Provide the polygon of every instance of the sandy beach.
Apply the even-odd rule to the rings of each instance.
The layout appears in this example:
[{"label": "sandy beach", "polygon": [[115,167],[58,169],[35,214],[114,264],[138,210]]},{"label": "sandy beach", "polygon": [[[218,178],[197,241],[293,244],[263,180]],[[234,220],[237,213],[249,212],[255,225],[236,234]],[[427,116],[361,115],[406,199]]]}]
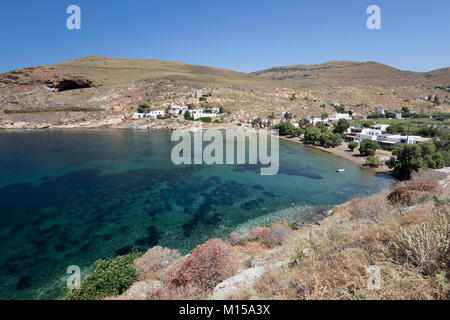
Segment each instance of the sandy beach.
[{"label": "sandy beach", "polygon": [[[390,169],[384,164],[377,168],[370,168],[364,165],[366,157],[360,157],[358,151],[351,152],[348,148],[348,143],[344,142],[339,146],[334,148],[328,148],[321,146],[304,143],[302,139],[295,137],[288,137],[280,136],[281,139],[292,142],[301,144],[303,146],[326,152],[344,158],[357,164],[366,169],[371,170],[375,172],[381,172],[385,173],[390,174]],[[390,157],[392,154],[391,152],[383,150],[377,150],[375,155],[382,159],[386,157]]]}]

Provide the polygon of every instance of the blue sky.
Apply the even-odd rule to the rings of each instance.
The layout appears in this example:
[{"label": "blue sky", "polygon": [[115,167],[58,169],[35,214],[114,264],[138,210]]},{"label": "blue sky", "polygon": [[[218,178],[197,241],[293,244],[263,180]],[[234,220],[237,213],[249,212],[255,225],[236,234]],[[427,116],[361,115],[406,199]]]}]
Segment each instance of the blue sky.
[{"label": "blue sky", "polygon": [[[59,63],[68,59],[91,55],[143,59],[147,58],[182,62],[230,69],[245,72],[252,72],[272,66],[321,63],[332,60],[375,61],[391,65],[404,70],[425,71],[450,66],[450,0],[307,0],[225,0],[113,0],[46,0],[32,1],[33,0],[0,1],[0,72],[31,66]],[[66,8],[73,3],[81,7],[82,13],[82,30],[68,30],[66,26]],[[366,26],[366,8],[373,3],[381,7],[382,30],[368,30]]]}]

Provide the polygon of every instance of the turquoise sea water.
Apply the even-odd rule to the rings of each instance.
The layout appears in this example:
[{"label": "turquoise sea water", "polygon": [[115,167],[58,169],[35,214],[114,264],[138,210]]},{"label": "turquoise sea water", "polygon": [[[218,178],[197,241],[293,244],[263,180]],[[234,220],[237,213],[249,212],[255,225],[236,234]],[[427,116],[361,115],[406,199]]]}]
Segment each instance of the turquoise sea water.
[{"label": "turquoise sea water", "polygon": [[[0,133],[0,299],[52,299],[61,297],[61,287],[65,285],[67,266],[80,265],[83,274],[90,272],[92,262],[100,258],[108,258],[137,249],[143,250],[156,245],[178,249],[184,254],[197,245],[213,237],[226,237],[233,230],[244,230],[280,219],[302,222],[311,220],[319,209],[326,209],[355,197],[364,196],[377,192],[391,184],[392,180],[385,176],[376,176],[346,160],[293,143],[280,141],[280,174],[273,176],[260,176],[258,166],[246,165],[202,165],[176,166],[171,163],[170,154],[175,143],[170,142],[170,134],[161,132],[106,130],[50,130],[46,131],[4,131]],[[346,173],[336,173],[339,168],[344,168]]]}]

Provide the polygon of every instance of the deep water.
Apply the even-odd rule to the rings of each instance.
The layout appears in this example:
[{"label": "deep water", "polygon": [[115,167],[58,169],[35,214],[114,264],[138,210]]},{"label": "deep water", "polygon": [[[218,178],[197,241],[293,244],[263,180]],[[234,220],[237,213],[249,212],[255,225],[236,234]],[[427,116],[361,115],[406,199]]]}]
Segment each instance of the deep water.
[{"label": "deep water", "polygon": [[[321,209],[326,209],[355,197],[377,192],[392,182],[386,176],[376,176],[343,159],[296,144],[280,141],[280,170],[278,176],[259,176],[259,166],[207,165],[174,166],[169,159],[174,143],[170,143],[170,133],[110,130],[50,130],[45,131],[5,131],[0,133],[0,299],[52,299],[62,297],[61,289],[65,284],[67,266],[80,265],[84,275],[91,271],[92,261],[127,253],[136,249],[143,250],[156,245],[174,248],[186,253],[197,245],[213,237],[226,237],[232,230],[249,228],[276,220],[305,221]],[[336,173],[339,168],[344,168],[346,173]]]}]

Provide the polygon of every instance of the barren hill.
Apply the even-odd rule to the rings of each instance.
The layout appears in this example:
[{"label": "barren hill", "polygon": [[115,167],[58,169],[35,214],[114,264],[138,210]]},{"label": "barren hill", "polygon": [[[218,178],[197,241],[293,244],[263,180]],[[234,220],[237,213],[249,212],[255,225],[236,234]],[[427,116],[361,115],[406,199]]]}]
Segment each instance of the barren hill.
[{"label": "barren hill", "polygon": [[153,60],[138,60],[93,56],[70,60],[62,63],[49,66],[43,66],[23,69],[13,71],[0,75],[0,82],[14,84],[27,84],[37,82],[44,82],[54,78],[69,77],[82,77],[90,80],[96,85],[116,85],[145,80],[167,80],[197,82],[201,84],[269,84],[272,82],[247,74],[223,69],[193,65],[177,62]]},{"label": "barren hill", "polygon": [[[448,111],[448,105],[432,106],[418,97],[434,94],[446,99],[449,94],[436,87],[450,84],[449,68],[423,73],[403,71],[384,65],[372,62],[365,63],[336,61],[319,65],[305,66],[279,67],[248,74],[222,69],[156,60],[135,60],[90,56],[53,65],[27,68],[0,74],[0,128],[49,127],[84,126],[88,127],[128,125],[132,113],[136,111],[137,105],[143,102],[149,103],[152,108],[163,109],[175,104],[208,104],[225,108],[228,112],[220,120],[224,122],[240,121],[245,122],[256,116],[266,117],[272,113],[278,114],[283,111],[291,112],[299,118],[335,112],[330,103],[338,102],[363,117],[378,107],[394,111],[406,106],[417,112]],[[195,88],[209,94],[207,98],[192,97],[191,93]]]},{"label": "barren hill", "polygon": [[435,84],[450,83],[450,68],[441,69],[426,73],[404,71],[382,64],[374,62],[366,62],[333,61],[322,64],[314,65],[296,65],[292,66],[276,67],[252,73],[254,75],[269,79],[295,82],[300,84],[309,85],[378,85],[382,86],[403,85],[430,85]]}]

